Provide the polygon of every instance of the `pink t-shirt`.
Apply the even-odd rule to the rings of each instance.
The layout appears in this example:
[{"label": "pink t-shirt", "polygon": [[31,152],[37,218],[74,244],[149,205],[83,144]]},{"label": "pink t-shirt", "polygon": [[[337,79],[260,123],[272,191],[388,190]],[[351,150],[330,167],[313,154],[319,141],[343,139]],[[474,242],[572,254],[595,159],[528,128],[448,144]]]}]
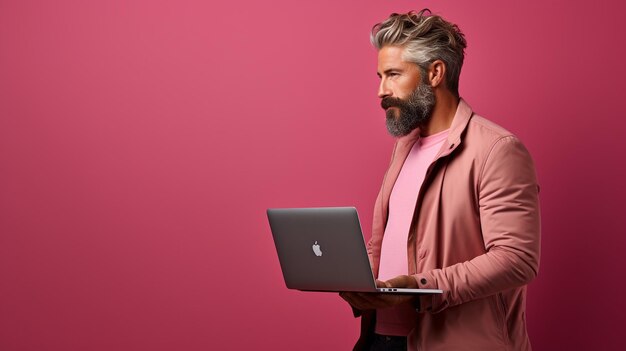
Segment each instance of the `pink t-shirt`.
[{"label": "pink t-shirt", "polygon": [[[421,138],[415,143],[405,161],[392,190],[389,205],[389,215],[383,238],[378,279],[384,281],[400,275],[408,274],[407,244],[409,231],[415,209],[418,193],[424,179],[426,171],[434,159],[448,135],[449,129],[435,134]],[[416,314],[413,307],[407,304],[384,309],[377,310],[376,333],[384,335],[390,335],[407,336],[415,326]]]}]

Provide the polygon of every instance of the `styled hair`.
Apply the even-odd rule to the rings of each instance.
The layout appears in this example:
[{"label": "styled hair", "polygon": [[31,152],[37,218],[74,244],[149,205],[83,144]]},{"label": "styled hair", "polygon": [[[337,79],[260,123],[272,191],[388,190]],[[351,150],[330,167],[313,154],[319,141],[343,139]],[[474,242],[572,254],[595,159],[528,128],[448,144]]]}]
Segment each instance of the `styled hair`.
[{"label": "styled hair", "polygon": [[459,79],[464,59],[464,50],[467,46],[464,36],[457,25],[449,22],[437,15],[433,15],[429,9],[423,9],[417,13],[413,11],[403,14],[392,13],[384,22],[376,24],[372,29],[370,39],[374,47],[379,50],[385,46],[399,46],[404,48],[404,60],[418,65],[423,75],[427,72],[430,64],[436,60],[444,61],[446,68],[446,75],[445,79],[447,87],[451,92],[458,96]]}]

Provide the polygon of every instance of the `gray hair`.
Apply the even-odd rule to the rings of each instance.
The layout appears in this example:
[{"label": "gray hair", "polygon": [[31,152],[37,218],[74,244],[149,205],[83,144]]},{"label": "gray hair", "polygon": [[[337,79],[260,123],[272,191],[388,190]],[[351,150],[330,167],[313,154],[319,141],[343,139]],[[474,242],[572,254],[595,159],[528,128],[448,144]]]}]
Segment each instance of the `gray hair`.
[{"label": "gray hair", "polygon": [[[417,13],[413,11],[403,14],[392,13],[384,22],[376,24],[372,29],[370,39],[372,44],[378,50],[385,46],[399,46],[404,47],[404,60],[417,64],[424,75],[430,63],[436,60],[444,61],[446,68],[446,85],[451,92],[458,96],[458,89],[460,73],[464,58],[464,50],[467,46],[464,36],[456,24],[451,23],[436,15],[432,15],[431,11],[426,8]],[[425,11],[431,15],[424,15]]]}]

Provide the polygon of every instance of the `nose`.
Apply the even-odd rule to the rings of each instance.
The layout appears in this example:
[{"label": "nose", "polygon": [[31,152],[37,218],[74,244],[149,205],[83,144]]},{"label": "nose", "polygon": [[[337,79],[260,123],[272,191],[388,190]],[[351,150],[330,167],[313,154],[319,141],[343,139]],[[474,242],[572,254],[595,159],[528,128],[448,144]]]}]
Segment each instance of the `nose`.
[{"label": "nose", "polygon": [[391,90],[388,87],[388,83],[387,85],[386,79],[382,78],[380,82],[378,92],[377,94],[380,99],[384,98],[388,96],[391,96],[392,94]]}]

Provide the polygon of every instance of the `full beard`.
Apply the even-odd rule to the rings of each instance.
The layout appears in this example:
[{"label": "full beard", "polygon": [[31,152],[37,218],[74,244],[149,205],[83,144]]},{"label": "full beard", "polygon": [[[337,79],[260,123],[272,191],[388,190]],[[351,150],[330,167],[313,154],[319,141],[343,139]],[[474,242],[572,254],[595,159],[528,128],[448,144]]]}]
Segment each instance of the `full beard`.
[{"label": "full beard", "polygon": [[412,94],[406,100],[390,97],[383,98],[381,102],[381,107],[386,110],[386,123],[388,131],[393,137],[399,137],[407,135],[416,128],[420,127],[426,124],[430,118],[436,100],[432,88],[426,82],[421,82]]}]

